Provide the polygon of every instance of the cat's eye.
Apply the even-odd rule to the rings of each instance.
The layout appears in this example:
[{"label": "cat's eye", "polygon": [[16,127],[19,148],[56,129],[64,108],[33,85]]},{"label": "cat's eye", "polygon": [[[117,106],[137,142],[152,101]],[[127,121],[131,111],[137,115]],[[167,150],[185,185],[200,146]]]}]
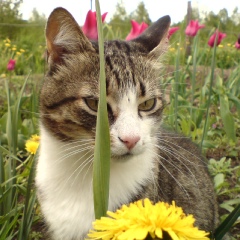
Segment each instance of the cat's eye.
[{"label": "cat's eye", "polygon": [[151,98],[153,99],[150,99],[140,104],[139,103],[138,110],[141,111],[150,111],[154,108],[156,103],[156,99],[155,98]]},{"label": "cat's eye", "polygon": [[98,100],[90,98],[84,98],[86,105],[92,110],[96,112],[97,112],[98,108]]}]

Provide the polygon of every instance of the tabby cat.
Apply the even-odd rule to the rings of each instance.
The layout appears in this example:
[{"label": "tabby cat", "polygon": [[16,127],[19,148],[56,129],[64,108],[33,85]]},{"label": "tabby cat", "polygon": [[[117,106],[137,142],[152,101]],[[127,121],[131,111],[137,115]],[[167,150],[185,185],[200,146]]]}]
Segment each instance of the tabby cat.
[{"label": "tabby cat", "polygon": [[[108,113],[110,127],[111,149],[110,184],[109,209],[113,211],[123,205],[139,199],[150,198],[154,203],[160,200],[171,203],[174,199],[177,205],[182,207],[186,213],[195,215],[197,227],[207,231],[213,231],[218,223],[218,210],[212,182],[209,176],[205,162],[198,148],[188,138],[165,131],[161,124],[162,114],[165,105],[162,95],[160,80],[160,71],[163,67],[161,60],[168,47],[168,31],[170,23],[170,17],[166,16],[161,18],[149,27],[145,32],[135,39],[130,41],[115,40],[105,42],[105,53]],[[50,239],[59,240],[79,240],[85,237],[91,227],[94,216],[92,181],[92,164],[94,148],[97,109],[99,94],[99,51],[97,42],[88,40],[77,23],[69,12],[62,8],[57,8],[51,14],[46,25],[46,37],[49,69],[42,87],[40,95],[40,127],[41,137],[40,152],[37,167],[36,183],[41,209],[48,227]]]}]

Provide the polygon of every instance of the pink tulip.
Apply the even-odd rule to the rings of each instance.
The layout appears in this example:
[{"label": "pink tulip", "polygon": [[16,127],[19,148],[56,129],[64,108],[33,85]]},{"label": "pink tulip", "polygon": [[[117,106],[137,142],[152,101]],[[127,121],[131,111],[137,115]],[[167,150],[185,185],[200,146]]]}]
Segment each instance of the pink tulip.
[{"label": "pink tulip", "polygon": [[170,27],[168,34],[168,38],[172,37],[170,36],[172,35],[177,31],[179,30],[179,27],[172,27],[171,29]]},{"label": "pink tulip", "polygon": [[144,30],[149,26],[144,22],[143,22],[140,24],[137,22],[133,20],[131,20],[131,22],[132,28],[130,32],[126,38],[126,40],[130,40],[135,38],[143,32],[144,32]]},{"label": "pink tulip", "polygon": [[224,33],[222,33],[217,30],[215,32],[210,38],[208,42],[208,44],[210,47],[214,47],[214,43],[216,38],[217,38],[216,46],[217,46],[221,43],[222,39],[226,37],[227,35]]},{"label": "pink tulip", "polygon": [[[96,16],[96,12],[89,10],[87,14],[85,22],[82,28],[82,30],[87,37],[92,40],[96,40],[98,39],[97,22]],[[103,23],[106,17],[107,13],[107,12],[102,15],[102,21]]]},{"label": "pink tulip", "polygon": [[235,48],[240,49],[240,33],[238,36],[238,39],[235,44]]},{"label": "pink tulip", "polygon": [[205,25],[199,25],[198,20],[194,21],[195,20],[191,20],[188,25],[185,31],[185,33],[186,35],[194,37],[197,34],[198,30],[205,27]]},{"label": "pink tulip", "polygon": [[236,41],[235,46],[235,48],[240,49],[240,45],[238,41]]},{"label": "pink tulip", "polygon": [[12,71],[14,70],[16,62],[16,60],[10,59],[7,65],[7,70]]}]

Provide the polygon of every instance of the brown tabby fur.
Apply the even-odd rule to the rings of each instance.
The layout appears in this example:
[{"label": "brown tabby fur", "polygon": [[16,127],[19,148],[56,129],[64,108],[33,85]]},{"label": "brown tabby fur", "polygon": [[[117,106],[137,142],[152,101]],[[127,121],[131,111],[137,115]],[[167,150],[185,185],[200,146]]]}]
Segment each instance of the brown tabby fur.
[{"label": "brown tabby fur", "polygon": [[[65,9],[57,8],[51,15],[48,21],[46,32],[48,52],[49,71],[42,87],[40,101],[41,123],[56,139],[67,142],[80,138],[95,138],[96,114],[86,110],[84,98],[89,97],[97,100],[99,96],[99,58],[97,42],[90,42],[84,35],[72,16]],[[208,173],[206,163],[197,146],[187,138],[164,130],[160,125],[155,133],[158,137],[158,147],[156,147],[156,154],[154,174],[154,182],[149,181],[143,184],[137,195],[131,196],[130,201],[148,197],[155,202],[160,200],[168,202],[175,200],[177,205],[183,207],[184,211],[195,215],[197,227],[212,232],[218,224],[218,209],[212,182]],[[161,121],[163,108],[165,104],[161,94],[161,86],[159,82],[160,71],[163,66],[160,60],[167,49],[167,33],[171,18],[167,16],[161,19],[135,40],[131,41],[114,40],[105,42],[105,55],[108,110],[110,126],[118,119],[118,108],[111,105],[112,102],[117,102],[128,88],[133,87],[138,93],[139,99],[148,96],[158,96],[158,106],[154,112],[149,113],[139,113],[139,117],[144,119],[146,116],[154,119],[157,127]],[[40,204],[44,197],[44,193],[39,189]]]}]

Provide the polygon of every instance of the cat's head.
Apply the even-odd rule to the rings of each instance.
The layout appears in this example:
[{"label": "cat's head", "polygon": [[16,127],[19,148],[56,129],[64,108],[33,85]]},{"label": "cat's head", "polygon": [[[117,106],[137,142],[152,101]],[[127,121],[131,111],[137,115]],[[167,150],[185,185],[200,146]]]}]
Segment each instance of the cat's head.
[{"label": "cat's head", "polygon": [[[110,128],[112,155],[117,156],[128,155],[129,153],[138,154],[155,141],[158,128],[161,120],[164,103],[159,79],[161,75],[160,69],[162,65],[160,60],[168,48],[168,30],[170,22],[169,16],[165,16],[150,26],[145,32],[135,39],[130,41],[115,40],[104,42],[105,56],[108,111]],[[98,100],[99,96],[99,56],[97,43],[89,41],[69,12],[62,8],[57,8],[51,14],[47,23],[46,31],[49,71],[44,82],[41,92],[40,100],[41,122],[48,132],[63,141],[83,139],[94,139],[95,133]]]}]

